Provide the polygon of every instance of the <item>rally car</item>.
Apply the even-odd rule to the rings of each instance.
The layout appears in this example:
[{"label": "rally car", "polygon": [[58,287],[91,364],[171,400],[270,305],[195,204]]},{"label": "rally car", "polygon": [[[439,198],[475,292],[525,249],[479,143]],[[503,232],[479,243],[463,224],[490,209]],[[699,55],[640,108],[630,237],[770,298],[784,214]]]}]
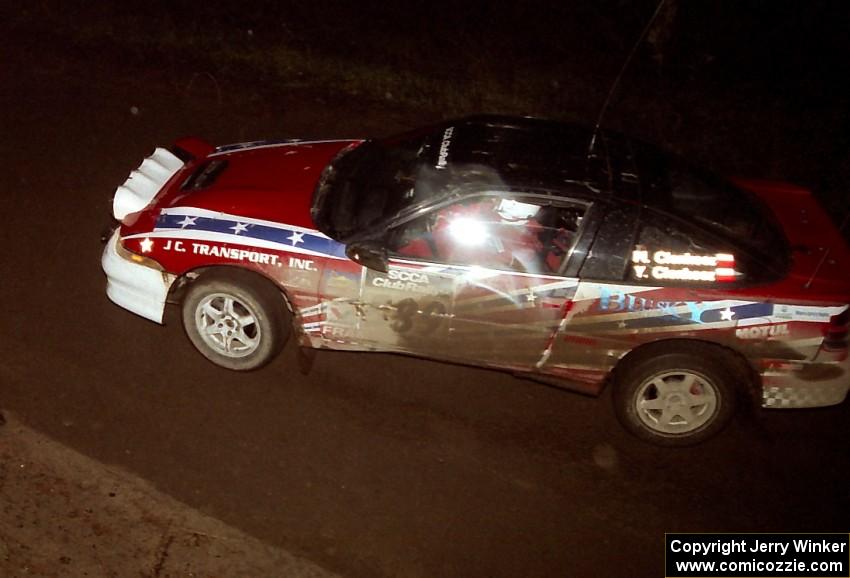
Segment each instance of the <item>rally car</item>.
[{"label": "rally car", "polygon": [[848,323],[850,252],[836,228],[808,190],[778,182],[720,179],[656,148],[618,134],[538,119],[475,115],[385,139],[253,142],[217,147],[193,137],[154,151],[114,194],[113,213],[120,223],[102,253],[109,299],[148,320],[162,323],[166,302],[180,305],[185,332],[198,351],[215,364],[234,370],[255,370],[272,360],[294,332],[301,346],[346,350],[395,352],[500,369],[594,395],[611,383],[616,414],[625,427],[642,439],[664,445],[688,445],[707,439],[725,427],[740,400],[754,400],[765,408],[814,407],[842,403],[850,386]]}]

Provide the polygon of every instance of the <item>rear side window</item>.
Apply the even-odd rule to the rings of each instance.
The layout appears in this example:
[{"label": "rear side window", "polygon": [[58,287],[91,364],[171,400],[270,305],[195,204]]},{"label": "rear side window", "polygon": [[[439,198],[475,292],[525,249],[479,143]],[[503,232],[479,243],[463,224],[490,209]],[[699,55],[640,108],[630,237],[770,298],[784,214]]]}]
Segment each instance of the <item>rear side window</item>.
[{"label": "rear side window", "polygon": [[690,165],[680,158],[667,155],[648,145],[642,145],[637,148],[643,187],[643,198],[646,203],[693,224],[746,250],[776,272],[784,271],[788,263],[787,240],[770,212],[756,196],[709,172]]},{"label": "rear side window", "polygon": [[731,246],[681,221],[647,211],[639,227],[635,244],[629,257],[630,265],[627,272],[627,281],[659,285],[710,285],[736,283],[744,280],[743,272],[739,270],[739,257]]},{"label": "rear side window", "polygon": [[712,175],[677,164],[671,164],[668,175],[669,179],[670,211],[688,218],[720,234],[762,251],[770,251],[779,245],[778,233],[769,221],[769,217],[759,201],[750,194]]},{"label": "rear side window", "polygon": [[715,287],[719,288],[735,284],[754,284],[774,280],[777,276],[771,264],[760,259],[755,254],[708,230],[671,215],[648,210],[643,213],[631,253],[626,276],[627,281],[639,284]]},{"label": "rear side window", "polygon": [[770,280],[775,276],[769,266],[720,236],[677,217],[645,208],[639,213],[637,209],[628,207],[611,208],[607,213],[580,273],[582,279],[632,283],[656,286],[679,286],[720,287],[736,284],[750,284]]}]

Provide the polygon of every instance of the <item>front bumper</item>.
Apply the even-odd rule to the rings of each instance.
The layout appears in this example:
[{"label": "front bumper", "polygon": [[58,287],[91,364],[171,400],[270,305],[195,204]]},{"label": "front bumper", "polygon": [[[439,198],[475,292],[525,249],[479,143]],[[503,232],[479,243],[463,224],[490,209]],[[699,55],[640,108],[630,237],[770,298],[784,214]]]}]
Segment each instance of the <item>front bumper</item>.
[{"label": "front bumper", "polygon": [[804,408],[836,405],[844,401],[850,388],[850,358],[844,353],[839,360],[792,363],[785,362],[766,367],[762,374],[762,406],[766,408]]},{"label": "front bumper", "polygon": [[107,295],[111,301],[122,307],[147,319],[162,324],[165,305],[169,290],[176,278],[174,275],[133,261],[121,255],[118,250],[119,230],[116,230],[106,244],[101,261],[103,269],[107,277]]}]

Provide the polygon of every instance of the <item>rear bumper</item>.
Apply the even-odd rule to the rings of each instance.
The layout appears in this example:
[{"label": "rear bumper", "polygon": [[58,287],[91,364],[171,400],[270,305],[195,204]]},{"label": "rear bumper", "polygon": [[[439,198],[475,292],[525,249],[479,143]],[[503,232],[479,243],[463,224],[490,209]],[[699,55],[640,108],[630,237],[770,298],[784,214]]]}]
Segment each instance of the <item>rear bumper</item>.
[{"label": "rear bumper", "polygon": [[803,408],[836,405],[844,401],[850,388],[850,357],[844,352],[840,359],[798,362],[780,362],[768,365],[762,373],[762,408]]},{"label": "rear bumper", "polygon": [[175,279],[175,275],[131,261],[118,253],[119,231],[116,230],[105,246],[101,261],[103,269],[107,277],[107,285],[106,292],[109,299],[118,305],[149,320],[162,324],[165,305],[169,290]]}]

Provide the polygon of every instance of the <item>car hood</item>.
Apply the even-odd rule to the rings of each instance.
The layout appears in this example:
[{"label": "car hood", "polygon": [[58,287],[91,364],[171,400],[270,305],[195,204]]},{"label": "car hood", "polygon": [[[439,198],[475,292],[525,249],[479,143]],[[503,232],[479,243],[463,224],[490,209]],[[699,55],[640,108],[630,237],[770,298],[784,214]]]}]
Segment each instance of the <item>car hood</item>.
[{"label": "car hood", "polygon": [[788,290],[799,296],[820,296],[846,300],[850,299],[850,251],[839,230],[809,190],[791,184],[772,181],[735,179],[737,185],[757,195],[768,207],[778,220],[789,242],[792,262],[785,284]]},{"label": "car hood", "polygon": [[156,202],[157,209],[187,206],[252,218],[285,223],[306,228],[315,228],[310,212],[312,194],[323,169],[338,151],[354,141],[348,140],[296,142],[264,144],[232,145],[220,148],[205,158],[191,163],[184,172]]}]

